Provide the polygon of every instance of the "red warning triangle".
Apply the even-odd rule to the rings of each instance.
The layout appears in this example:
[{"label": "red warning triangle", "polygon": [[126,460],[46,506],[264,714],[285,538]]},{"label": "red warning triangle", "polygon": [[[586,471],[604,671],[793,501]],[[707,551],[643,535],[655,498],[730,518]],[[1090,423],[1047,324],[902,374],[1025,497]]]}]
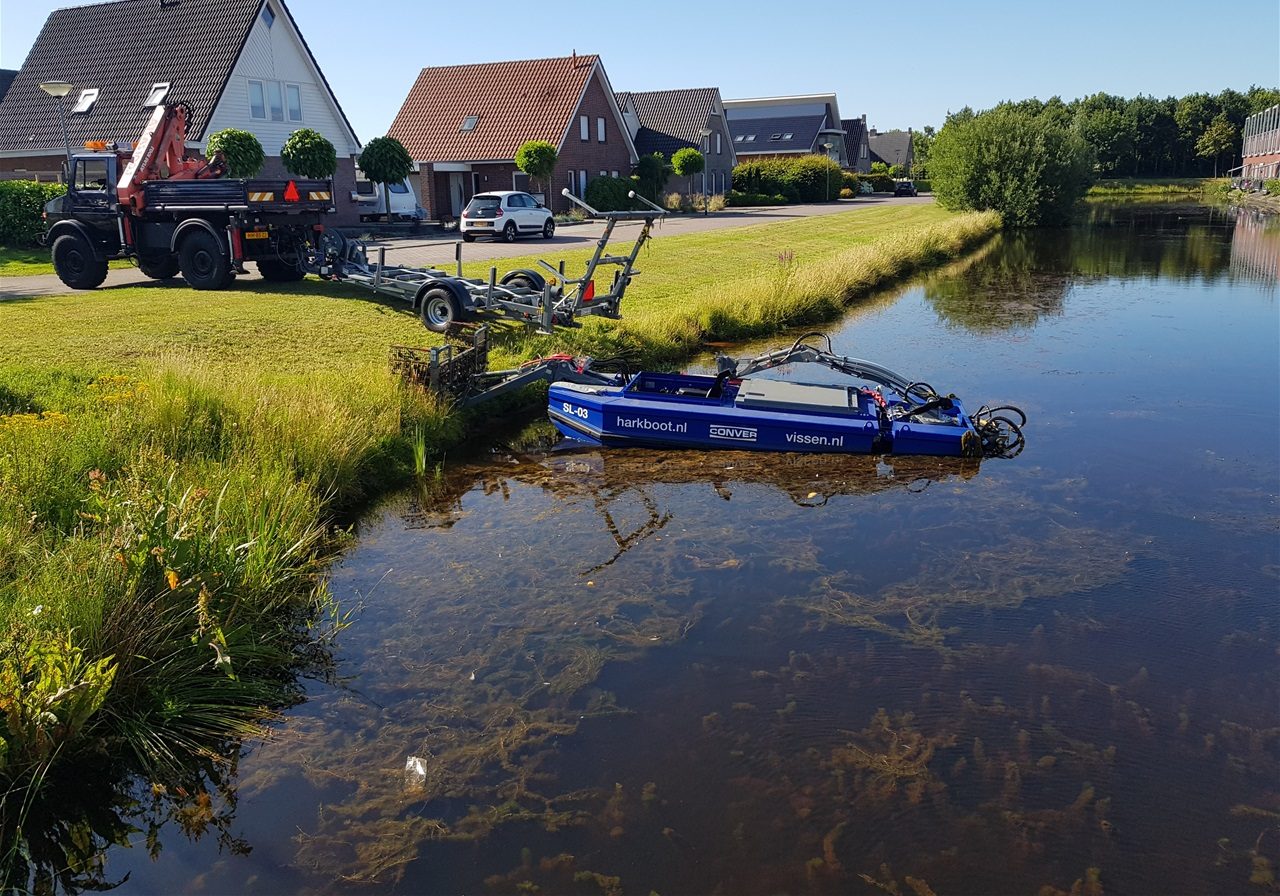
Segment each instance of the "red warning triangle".
[{"label": "red warning triangle", "polygon": [[300,195],[295,181],[291,180],[288,184],[284,193],[284,200],[287,202],[300,202]]}]

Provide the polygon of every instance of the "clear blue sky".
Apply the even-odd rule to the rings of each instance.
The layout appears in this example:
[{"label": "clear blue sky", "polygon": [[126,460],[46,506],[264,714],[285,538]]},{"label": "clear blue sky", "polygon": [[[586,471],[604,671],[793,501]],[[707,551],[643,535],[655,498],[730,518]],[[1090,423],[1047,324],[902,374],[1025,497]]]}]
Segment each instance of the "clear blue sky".
[{"label": "clear blue sky", "polygon": [[[835,91],[844,118],[867,114],[871,126],[884,129],[941,125],[948,110],[988,107],[1002,100],[1059,95],[1068,100],[1093,93],[1173,95],[1280,85],[1280,4],[1275,0],[1075,0],[1069,3],[1041,0],[911,0],[895,4],[753,2],[749,0],[695,4],[662,0],[607,4],[582,0],[551,0],[547,4],[442,0],[288,0],[290,8],[362,141],[385,133],[419,71],[426,66],[599,52],[616,91],[718,86],[725,99]],[[63,0],[0,0],[0,68],[19,68],[50,10],[79,3]]]}]

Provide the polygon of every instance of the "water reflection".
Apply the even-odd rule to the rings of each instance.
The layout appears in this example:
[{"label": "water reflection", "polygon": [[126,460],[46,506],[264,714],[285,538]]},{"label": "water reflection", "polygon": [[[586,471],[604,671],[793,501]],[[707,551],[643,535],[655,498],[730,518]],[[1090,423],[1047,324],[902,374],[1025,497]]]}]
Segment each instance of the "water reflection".
[{"label": "water reflection", "polygon": [[[485,461],[452,467],[429,492],[403,496],[367,520],[332,587],[364,605],[337,658],[343,686],[317,689],[243,765],[237,833],[256,847],[249,856],[218,857],[211,841],[169,843],[156,865],[111,855],[154,890],[298,892],[380,885],[417,893],[1098,892],[1241,892],[1268,880],[1280,855],[1280,730],[1275,607],[1278,431],[1273,377],[1247,391],[1221,389],[1280,357],[1272,302],[1227,267],[1232,226],[1212,213],[1158,215],[1097,210],[1096,234],[1078,231],[1007,237],[978,262],[855,316],[836,344],[892,346],[894,366],[949,373],[962,394],[1004,392],[1037,407],[1033,445],[1015,462],[656,452],[551,451],[538,433]],[[1199,248],[1163,246],[1193,235],[1204,228]]]},{"label": "water reflection", "polygon": [[1237,214],[1231,246],[1231,271],[1233,275],[1268,285],[1273,289],[1280,280],[1280,217],[1247,210],[1242,210]]}]

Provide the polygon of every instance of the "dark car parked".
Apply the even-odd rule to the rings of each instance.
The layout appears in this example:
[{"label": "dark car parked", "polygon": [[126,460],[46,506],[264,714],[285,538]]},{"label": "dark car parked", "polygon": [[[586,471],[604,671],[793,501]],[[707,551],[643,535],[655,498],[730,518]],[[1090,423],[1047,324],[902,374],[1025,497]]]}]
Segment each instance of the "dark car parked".
[{"label": "dark car parked", "polygon": [[918,196],[916,185],[910,180],[896,182],[894,192],[894,196]]}]

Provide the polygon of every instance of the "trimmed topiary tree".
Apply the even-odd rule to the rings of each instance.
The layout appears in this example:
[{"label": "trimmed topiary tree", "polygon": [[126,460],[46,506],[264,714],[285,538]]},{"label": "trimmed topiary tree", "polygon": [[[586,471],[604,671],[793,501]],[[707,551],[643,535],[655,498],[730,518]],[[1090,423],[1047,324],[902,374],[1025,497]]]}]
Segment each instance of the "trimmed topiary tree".
[{"label": "trimmed topiary tree", "polygon": [[524,143],[518,150],[515,157],[516,165],[520,170],[539,182],[546,195],[546,203],[549,208],[552,203],[550,184],[558,159],[558,153],[555,146],[549,142],[540,140],[532,140]]},{"label": "trimmed topiary tree", "polygon": [[305,128],[293,132],[283,145],[281,152],[281,158],[287,170],[301,177],[317,179],[327,179],[332,177],[336,171],[337,163],[336,149],[328,139],[313,129]]},{"label": "trimmed topiary tree", "polygon": [[403,144],[395,138],[384,136],[370,140],[357,160],[361,170],[370,181],[384,185],[383,194],[387,199],[387,218],[391,221],[389,184],[402,182],[413,170],[412,159]]},{"label": "trimmed topiary tree", "polygon": [[206,154],[210,159],[217,153],[221,153],[227,162],[229,176],[235,178],[251,178],[256,176],[261,170],[265,161],[265,153],[261,144],[255,135],[246,131],[230,128],[216,132],[210,136],[206,148]]},{"label": "trimmed topiary tree", "polygon": [[662,153],[656,152],[652,154],[640,156],[633,170],[633,179],[636,184],[636,191],[650,201],[657,203],[662,199],[662,191],[673,172],[673,168]]},{"label": "trimmed topiary tree", "polygon": [[689,178],[689,193],[693,192],[692,176],[705,171],[705,159],[702,153],[693,147],[684,147],[673,154],[672,161],[672,167],[676,175]]}]

